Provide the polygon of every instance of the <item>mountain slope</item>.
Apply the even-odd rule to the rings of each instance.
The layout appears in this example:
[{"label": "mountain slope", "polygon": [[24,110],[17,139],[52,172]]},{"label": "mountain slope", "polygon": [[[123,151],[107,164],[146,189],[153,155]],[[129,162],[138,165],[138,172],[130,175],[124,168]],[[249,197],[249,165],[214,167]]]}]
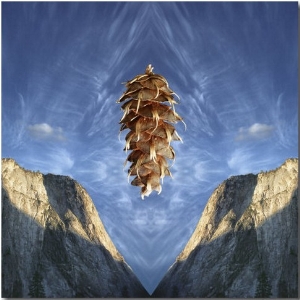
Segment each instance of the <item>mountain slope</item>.
[{"label": "mountain slope", "polygon": [[30,288],[33,282],[34,275],[38,274],[46,296],[51,297],[140,297],[149,296],[115,247],[107,233],[89,196],[82,186],[67,176],[45,175],[38,172],[27,171],[22,168],[12,159],[2,159],[2,297],[28,297]]},{"label": "mountain slope", "polygon": [[226,180],[215,189],[207,204],[192,236],[184,249],[156,289],[152,296],[157,297],[225,297],[231,298],[238,297],[254,297],[261,279],[260,275],[265,274],[270,286],[273,297],[298,297],[298,207],[297,203],[298,187],[298,159],[288,159],[284,164],[275,170],[254,175],[235,176]]}]

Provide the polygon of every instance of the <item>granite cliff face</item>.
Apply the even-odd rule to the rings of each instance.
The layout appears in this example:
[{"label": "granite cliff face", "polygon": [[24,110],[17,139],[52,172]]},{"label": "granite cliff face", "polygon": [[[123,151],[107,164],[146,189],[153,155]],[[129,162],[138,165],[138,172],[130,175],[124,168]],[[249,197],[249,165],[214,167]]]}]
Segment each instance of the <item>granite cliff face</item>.
[{"label": "granite cliff face", "polygon": [[272,293],[271,298],[282,297],[298,297],[298,207],[297,203],[298,189],[298,159],[288,159],[284,164],[275,170],[254,175],[235,176],[226,180],[215,189],[204,210],[201,218],[195,230],[186,246],[167,273],[153,294],[154,297],[211,297],[246,298],[255,297],[260,281],[259,276],[264,273]]},{"label": "granite cliff face", "polygon": [[[2,159],[2,297],[28,297],[30,288],[34,285],[42,284],[46,297],[141,297],[148,296],[147,293],[115,247],[107,233],[89,196],[82,186],[75,181],[68,177],[28,171],[23,169],[13,159]],[[34,282],[34,277],[37,273],[39,279]]]}]

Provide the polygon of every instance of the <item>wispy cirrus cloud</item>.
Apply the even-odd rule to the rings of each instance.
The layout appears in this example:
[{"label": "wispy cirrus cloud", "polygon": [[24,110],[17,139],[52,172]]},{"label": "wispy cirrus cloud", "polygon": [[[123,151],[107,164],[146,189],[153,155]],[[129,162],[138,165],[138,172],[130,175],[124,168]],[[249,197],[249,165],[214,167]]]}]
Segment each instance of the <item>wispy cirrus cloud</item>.
[{"label": "wispy cirrus cloud", "polygon": [[234,150],[227,161],[229,168],[238,174],[242,174],[249,173],[251,170],[250,164],[251,165],[253,159],[253,155],[248,149],[244,148],[239,148],[235,150]]},{"label": "wispy cirrus cloud", "polygon": [[32,137],[38,140],[43,140],[62,141],[66,141],[66,137],[65,136],[62,128],[60,127],[53,127],[46,123],[41,123],[39,124],[29,125],[27,128],[30,135]]},{"label": "wispy cirrus cloud", "polygon": [[50,164],[53,166],[48,168],[51,169],[56,174],[65,174],[70,175],[69,173],[72,168],[73,167],[75,162],[73,157],[71,153],[67,150],[63,148],[57,148],[56,150],[55,148],[49,156],[50,158],[49,166]]},{"label": "wispy cirrus cloud", "polygon": [[277,99],[274,99],[274,105],[270,108],[271,116],[273,121],[276,126],[276,140],[278,144],[281,148],[288,149],[294,148],[298,141],[297,137],[298,133],[298,116],[297,111],[293,105],[292,98],[286,93],[280,93]]},{"label": "wispy cirrus cloud", "polygon": [[237,135],[235,139],[237,141],[241,141],[258,140],[262,140],[270,137],[273,133],[275,129],[274,126],[265,124],[257,123],[255,123],[249,127],[240,127]]},{"label": "wispy cirrus cloud", "polygon": [[[271,169],[274,164],[274,160],[278,166],[283,161],[272,152],[272,148],[268,147],[256,147],[253,145],[251,146],[245,146],[237,148],[231,153],[227,159],[227,164],[232,175],[241,175],[249,173],[258,173],[263,170],[267,170]],[[252,149],[259,148],[260,155]]]},{"label": "wispy cirrus cloud", "polygon": [[72,170],[75,163],[75,160],[72,154],[67,149],[60,147],[46,147],[47,151],[41,151],[41,155],[37,156],[33,156],[29,153],[24,154],[24,155],[20,161],[21,165],[26,163],[29,167],[27,167],[31,170],[38,170],[44,173],[51,173],[59,175],[67,175],[73,177]]}]

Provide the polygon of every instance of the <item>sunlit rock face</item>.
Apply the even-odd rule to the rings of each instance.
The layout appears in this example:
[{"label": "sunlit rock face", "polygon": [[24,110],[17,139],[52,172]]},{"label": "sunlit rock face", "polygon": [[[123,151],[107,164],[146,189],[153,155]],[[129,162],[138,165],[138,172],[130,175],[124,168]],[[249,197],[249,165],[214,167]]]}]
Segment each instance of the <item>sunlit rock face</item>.
[{"label": "sunlit rock face", "polygon": [[2,297],[29,297],[29,290],[32,285],[34,273],[39,272],[44,292],[46,297],[145,297],[147,293],[115,247],[107,233],[101,221],[94,205],[88,194],[80,184],[68,177],[48,174],[44,175],[38,172],[32,172],[22,169],[13,159],[2,159]]},{"label": "sunlit rock face", "polygon": [[254,297],[258,287],[260,274],[264,271],[269,281],[273,298],[280,297],[298,297],[298,259],[297,255],[298,251],[298,226],[297,222],[298,214],[297,198],[298,192],[298,159],[288,159],[284,164],[275,170],[268,172],[231,177],[217,187],[210,198],[195,230],[186,246],[154,292],[153,296],[160,297],[224,297],[233,298]]}]

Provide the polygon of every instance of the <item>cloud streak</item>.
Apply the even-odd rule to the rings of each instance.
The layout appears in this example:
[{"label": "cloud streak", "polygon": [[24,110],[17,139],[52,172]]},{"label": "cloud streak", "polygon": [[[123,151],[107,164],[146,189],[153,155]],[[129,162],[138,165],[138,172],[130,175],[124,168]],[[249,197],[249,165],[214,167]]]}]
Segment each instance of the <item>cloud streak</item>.
[{"label": "cloud streak", "polygon": [[[272,168],[274,161],[276,161],[275,165],[279,165],[284,162],[275,156],[270,154],[272,152],[272,148],[266,147],[262,144],[259,148],[257,145],[251,145],[249,146],[242,146],[234,149],[232,153],[227,157],[227,164],[229,168],[230,175],[241,175],[251,173],[258,173],[261,171],[266,171]],[[262,153],[258,154],[254,149]]]}]

